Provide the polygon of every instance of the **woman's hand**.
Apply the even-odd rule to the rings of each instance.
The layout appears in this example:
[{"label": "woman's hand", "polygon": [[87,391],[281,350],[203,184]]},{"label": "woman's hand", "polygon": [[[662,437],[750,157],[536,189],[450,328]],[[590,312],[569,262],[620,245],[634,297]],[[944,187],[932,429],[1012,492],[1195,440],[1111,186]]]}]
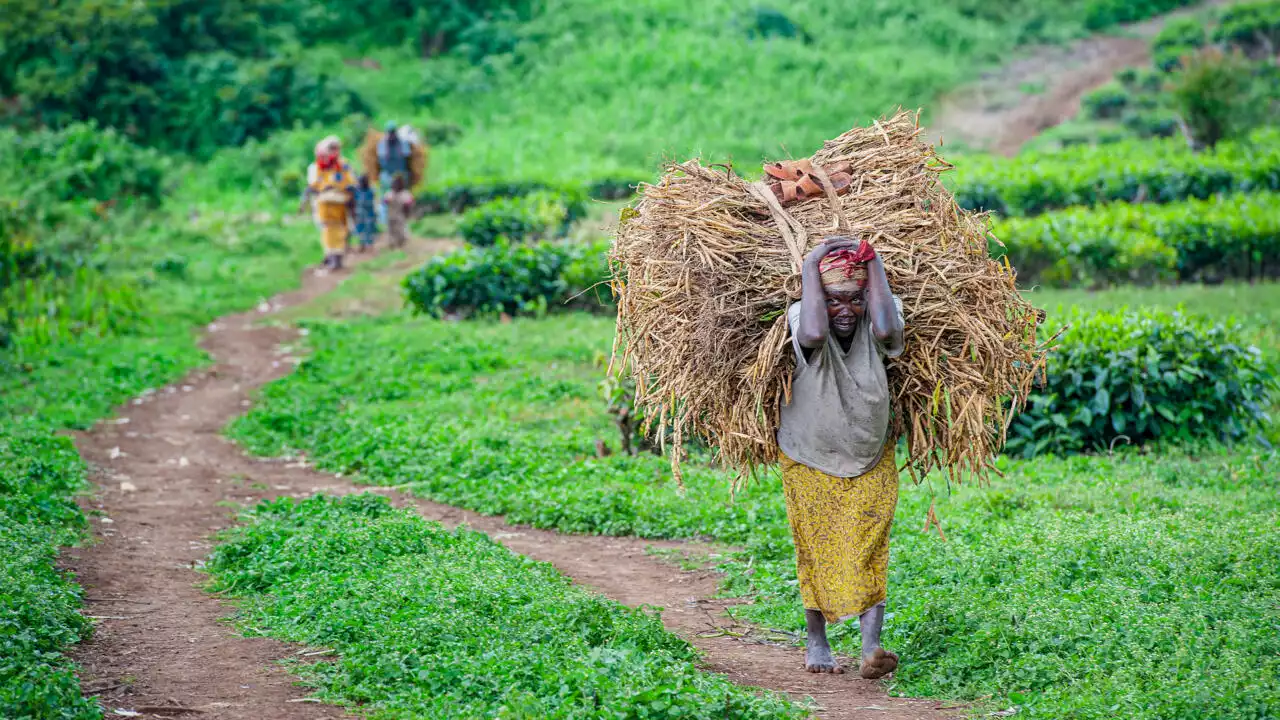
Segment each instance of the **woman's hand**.
[{"label": "woman's hand", "polygon": [[846,237],[833,237],[825,240],[813,249],[809,253],[805,258],[805,265],[817,266],[828,254],[841,249],[847,249],[856,247],[860,244],[859,241]]}]

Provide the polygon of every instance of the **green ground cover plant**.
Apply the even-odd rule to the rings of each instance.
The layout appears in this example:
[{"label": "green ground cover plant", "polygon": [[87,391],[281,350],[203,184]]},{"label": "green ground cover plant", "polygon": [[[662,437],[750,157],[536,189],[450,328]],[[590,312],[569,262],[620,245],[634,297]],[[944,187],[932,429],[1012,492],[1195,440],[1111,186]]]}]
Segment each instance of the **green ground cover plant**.
[{"label": "green ground cover plant", "polygon": [[[991,695],[1033,717],[1191,717],[1210,704],[1221,718],[1264,718],[1280,701],[1280,678],[1267,606],[1280,584],[1276,571],[1280,540],[1272,530],[1280,517],[1274,492],[1274,452],[1250,443],[1232,447],[1204,443],[1181,447],[1117,448],[1117,453],[1000,460],[1004,475],[987,488],[949,486],[939,478],[917,488],[904,484],[894,539],[888,641],[905,652],[894,690],[906,694],[971,699]],[[232,425],[229,433],[259,454],[306,454],[317,466],[535,526],[570,532],[709,538],[744,548],[720,567],[727,575],[726,593],[753,595],[747,616],[773,627],[799,629],[801,621],[787,521],[777,477],[764,478],[729,502],[726,475],[707,465],[705,452],[686,464],[687,496],[681,499],[670,482],[667,461],[649,454],[597,456],[596,441],[616,442],[617,430],[597,394],[613,332],[611,319],[571,314],[503,323],[450,323],[395,317],[310,325],[315,350],[294,375],[263,389],[256,409]],[[1245,295],[1264,312],[1240,333],[1268,333],[1280,305],[1276,285],[1090,293],[1091,303],[1193,303],[1206,312],[1237,306]],[[942,514],[948,542],[917,532],[931,501]],[[848,653],[857,647],[856,627],[839,626],[835,642]],[[1056,318],[1058,301],[1078,295],[1032,294]]]},{"label": "green ground cover plant", "polygon": [[1005,256],[1017,270],[1021,285],[1044,284],[1056,287],[1096,287],[1120,284],[1232,279],[1257,280],[1280,276],[1280,194],[1267,192],[1213,197],[1206,200],[1186,200],[1158,206],[1120,203],[1069,209],[1028,218],[996,219],[992,232],[1004,245],[992,243],[992,257]]},{"label": "green ground cover plant", "polygon": [[482,534],[464,529],[449,531],[406,510],[394,510],[385,498],[367,495],[334,500],[321,495],[299,502],[285,499],[260,505],[247,514],[248,525],[230,531],[209,562],[214,589],[244,599],[239,620],[247,630],[337,650],[340,660],[295,668],[329,701],[362,705],[371,718],[449,717],[695,719],[800,717],[800,709],[775,696],[761,694],[695,668],[696,651],[685,641],[667,633],[654,615],[625,607],[575,586],[551,567],[512,553]]}]

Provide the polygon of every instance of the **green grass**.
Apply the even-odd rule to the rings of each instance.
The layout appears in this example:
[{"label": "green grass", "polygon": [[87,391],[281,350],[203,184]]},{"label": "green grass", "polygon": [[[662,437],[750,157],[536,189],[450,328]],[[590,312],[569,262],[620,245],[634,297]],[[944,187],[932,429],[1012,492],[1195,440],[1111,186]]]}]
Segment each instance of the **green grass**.
[{"label": "green grass", "polygon": [[260,505],[248,515],[248,525],[230,531],[209,562],[216,590],[244,599],[238,621],[247,631],[333,649],[338,660],[294,667],[327,701],[360,705],[369,718],[648,718],[660,719],[782,718],[800,715],[798,709],[778,697],[756,693],[695,668],[696,652],[686,642],[666,632],[654,614],[630,609],[575,586],[549,566],[512,553],[482,534],[465,529],[449,531],[408,511],[393,509],[385,498],[365,495],[333,500],[320,495],[299,503],[286,499]]},{"label": "green grass", "polygon": [[[904,489],[893,540],[888,644],[904,653],[895,693],[1019,704],[1029,717],[1193,718],[1212,705],[1215,717],[1268,719],[1280,706],[1280,659],[1276,645],[1280,571],[1280,506],[1275,491],[1275,454],[1254,446],[1205,447],[1002,462],[1005,475],[987,488],[949,488],[943,481]],[[777,478],[767,477],[730,502],[725,474],[696,462],[686,465],[687,498],[674,492],[665,460],[651,456],[596,458],[595,440],[618,441],[595,393],[614,329],[608,318],[568,315],[510,323],[446,323],[393,316],[346,323],[312,322],[314,353],[295,374],[262,390],[259,406],[229,429],[233,436],[260,454],[305,453],[321,468],[359,474],[363,482],[399,486],[427,497],[540,527],[572,532],[714,539],[745,548],[723,564],[727,593],[753,595],[747,616],[773,627],[801,627],[789,532]],[[1138,303],[1230,308],[1248,296],[1262,323],[1277,312],[1275,285],[1093,293],[1035,293],[1041,304],[1070,303],[1099,308]],[[936,502],[949,542],[918,532],[930,502]],[[857,628],[846,624],[833,633],[840,650],[856,653]]]},{"label": "green grass", "polygon": [[[90,326],[41,338],[29,328],[9,350],[0,350],[0,718],[83,719],[100,717],[97,704],[81,695],[71,662],[61,653],[91,630],[79,613],[80,590],[54,566],[59,547],[82,541],[85,522],[72,498],[87,488],[84,467],[68,439],[54,435],[61,430],[87,428],[128,398],[176,379],[208,360],[196,344],[195,329],[221,314],[246,307],[297,282],[301,267],[317,253],[310,225],[283,226],[273,204],[251,198],[181,194],[155,213],[131,215],[107,223],[90,260],[118,287],[129,288],[136,307],[130,318],[113,329]],[[103,302],[102,298],[89,293],[87,302]]]},{"label": "green grass", "polygon": [[[1042,0],[1021,0],[996,6],[951,0],[894,2],[826,0],[775,6],[812,38],[810,45],[798,38],[752,39],[747,29],[754,20],[751,5],[729,0],[689,3],[670,0],[550,0],[536,19],[512,28],[513,47],[473,65],[455,54],[422,61],[413,49],[328,47],[309,51],[307,60],[317,69],[339,76],[366,94],[380,115],[402,122],[442,121],[459,125],[464,133],[455,144],[432,151],[432,183],[452,184],[474,177],[580,182],[631,169],[651,169],[667,157],[682,160],[699,153],[711,163],[731,160],[747,169],[767,158],[809,155],[827,139],[897,108],[929,108],[942,93],[975,78],[980,71],[1012,55],[1020,44],[1062,40],[1083,35],[1086,0],[1053,3]],[[363,55],[379,60],[381,71],[346,65],[342,59]],[[435,98],[428,111],[417,100],[426,90]]]}]

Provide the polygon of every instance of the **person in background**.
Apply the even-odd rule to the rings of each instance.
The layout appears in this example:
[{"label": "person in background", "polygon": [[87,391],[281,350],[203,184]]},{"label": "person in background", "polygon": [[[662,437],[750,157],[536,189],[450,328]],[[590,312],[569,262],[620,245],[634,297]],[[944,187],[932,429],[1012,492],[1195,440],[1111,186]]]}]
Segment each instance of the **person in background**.
[{"label": "person in background", "polygon": [[858,617],[861,631],[861,677],[875,680],[897,669],[898,657],[881,646],[880,637],[885,614],[889,536],[898,496],[898,476],[890,427],[891,397],[884,360],[903,353],[904,324],[900,301],[891,292],[883,264],[869,242],[839,236],[826,239],[804,258],[800,301],[790,305],[788,316],[796,362],[790,402],[781,409],[778,437],[785,503],[795,546],[798,582],[807,624],[806,668],[809,672],[843,673],[828,644],[826,625]]},{"label": "person in background", "polygon": [[367,174],[361,174],[354,192],[354,204],[355,230],[358,240],[358,252],[362,253],[373,246],[377,230],[376,194]]},{"label": "person in background", "polygon": [[[393,179],[396,175],[407,176],[412,148],[407,139],[401,137],[395,122],[388,122],[386,126],[386,133],[378,142],[376,148],[379,170],[378,186],[384,193],[390,191]],[[380,207],[381,219],[389,224],[389,220],[387,215],[388,207],[384,204]]]},{"label": "person in background", "polygon": [[391,190],[384,195],[383,203],[387,210],[387,225],[391,247],[402,248],[407,242],[407,222],[413,209],[414,199],[406,188],[406,182],[403,175],[395,175],[391,181]]},{"label": "person in background", "polygon": [[341,155],[341,141],[335,136],[328,136],[317,144],[315,151],[316,160],[308,168],[308,182],[303,198],[303,203],[311,199],[314,204],[314,216],[321,232],[321,240],[324,251],[324,267],[333,270],[341,269],[344,255],[348,242],[354,199],[355,182],[349,164]]}]

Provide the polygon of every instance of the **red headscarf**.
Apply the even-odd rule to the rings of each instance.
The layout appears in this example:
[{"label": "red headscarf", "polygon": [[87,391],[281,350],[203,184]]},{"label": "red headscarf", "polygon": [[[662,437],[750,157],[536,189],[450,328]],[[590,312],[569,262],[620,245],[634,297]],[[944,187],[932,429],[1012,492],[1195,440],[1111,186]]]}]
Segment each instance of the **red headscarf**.
[{"label": "red headscarf", "polygon": [[875,252],[869,243],[861,242],[856,249],[840,249],[826,255],[818,265],[824,287],[835,288],[861,289],[867,282],[867,274],[866,263],[875,258]]}]

